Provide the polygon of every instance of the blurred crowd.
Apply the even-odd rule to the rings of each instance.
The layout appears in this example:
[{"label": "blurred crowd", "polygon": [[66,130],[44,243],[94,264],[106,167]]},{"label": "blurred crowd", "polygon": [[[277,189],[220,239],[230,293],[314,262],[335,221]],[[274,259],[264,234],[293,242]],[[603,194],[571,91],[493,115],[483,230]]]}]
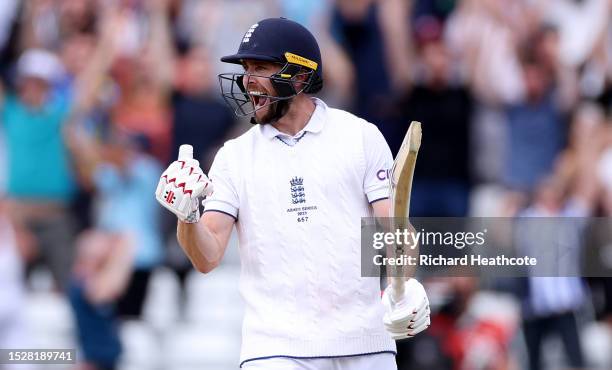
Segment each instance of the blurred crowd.
[{"label": "blurred crowd", "polygon": [[[455,217],[612,217],[612,0],[21,0],[1,0],[0,11],[0,349],[29,346],[22,313],[28,295],[34,294],[31,275],[43,266],[53,278],[52,291],[70,303],[83,369],[116,369],[123,349],[118,331],[125,319],[140,320],[153,273],[163,266],[173,269],[182,283],[193,271],[174,240],[174,220],[156,204],[153,195],[161,172],[177,154],[179,144],[190,143],[205,173],[222,143],[249,128],[248,122],[238,121],[220,99],[216,75],[234,67],[220,64],[219,56],[235,53],[243,34],[256,20],[281,15],[304,24],[315,34],[322,48],[325,86],[320,96],[331,106],[346,109],[377,125],[395,154],[411,121],[421,121],[424,137],[413,184],[411,215]],[[416,339],[398,344],[400,369],[522,369],[612,367],[612,358],[592,355],[585,343],[588,326],[612,338],[612,284],[609,279],[551,278],[517,279],[498,284],[467,277],[427,281],[435,313],[430,330]],[[609,234],[576,248],[611,269]],[[544,350],[549,333],[561,339],[563,355],[556,359]]]}]

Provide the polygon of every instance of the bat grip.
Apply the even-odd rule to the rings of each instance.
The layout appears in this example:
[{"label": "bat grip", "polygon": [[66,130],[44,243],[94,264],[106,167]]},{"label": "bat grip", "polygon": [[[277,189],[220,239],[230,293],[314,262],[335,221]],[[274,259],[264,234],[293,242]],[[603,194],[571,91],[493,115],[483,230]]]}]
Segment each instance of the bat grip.
[{"label": "bat grip", "polygon": [[397,303],[398,302],[403,299],[404,295],[405,279],[404,277],[392,277],[391,279],[392,291],[392,295],[393,301]]},{"label": "bat grip", "polygon": [[179,157],[178,155],[179,160],[186,160],[193,159],[193,147],[188,144],[184,144],[179,147]]}]

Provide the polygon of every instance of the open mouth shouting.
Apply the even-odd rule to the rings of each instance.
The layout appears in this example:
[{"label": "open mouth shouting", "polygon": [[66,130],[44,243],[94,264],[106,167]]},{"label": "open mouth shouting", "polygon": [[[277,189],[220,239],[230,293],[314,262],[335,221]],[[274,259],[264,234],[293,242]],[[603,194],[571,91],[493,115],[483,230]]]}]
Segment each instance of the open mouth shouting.
[{"label": "open mouth shouting", "polygon": [[255,110],[261,109],[263,107],[269,102],[269,98],[267,93],[265,91],[259,90],[249,90],[248,93],[253,103]]}]

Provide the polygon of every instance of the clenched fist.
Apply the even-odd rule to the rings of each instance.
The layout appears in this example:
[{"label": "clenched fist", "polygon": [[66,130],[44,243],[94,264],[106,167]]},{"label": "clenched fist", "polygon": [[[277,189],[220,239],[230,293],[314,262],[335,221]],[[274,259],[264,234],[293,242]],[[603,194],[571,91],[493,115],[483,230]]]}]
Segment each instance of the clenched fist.
[{"label": "clenched fist", "polygon": [[179,152],[179,158],[171,164],[161,176],[156,192],[156,199],[163,206],[175,214],[179,220],[188,223],[193,223],[198,222],[200,217],[199,206],[199,197],[211,195],[213,191],[213,187],[212,183],[199,167],[199,162],[193,158],[193,149],[191,145],[181,145]]}]

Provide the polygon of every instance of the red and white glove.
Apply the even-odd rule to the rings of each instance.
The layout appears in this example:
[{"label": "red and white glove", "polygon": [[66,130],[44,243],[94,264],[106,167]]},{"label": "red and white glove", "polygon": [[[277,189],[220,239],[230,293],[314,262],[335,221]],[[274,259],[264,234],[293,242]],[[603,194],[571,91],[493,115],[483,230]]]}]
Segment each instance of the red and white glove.
[{"label": "red and white glove", "polygon": [[404,294],[402,298],[396,301],[393,296],[393,289],[390,283],[386,288],[383,294],[382,301],[386,311],[383,320],[386,329],[391,335],[394,340],[398,340],[412,337],[429,327],[430,323],[430,312],[429,301],[423,285],[414,279],[410,279],[405,282],[404,289]]},{"label": "red and white glove", "polygon": [[202,171],[197,160],[193,159],[193,149],[191,145],[181,145],[179,152],[179,158],[171,164],[162,175],[158,184],[156,192],[156,198],[159,203],[177,216],[179,220],[188,223],[196,223],[200,220],[199,201],[199,197],[211,195],[213,191],[213,187],[212,183]]}]

